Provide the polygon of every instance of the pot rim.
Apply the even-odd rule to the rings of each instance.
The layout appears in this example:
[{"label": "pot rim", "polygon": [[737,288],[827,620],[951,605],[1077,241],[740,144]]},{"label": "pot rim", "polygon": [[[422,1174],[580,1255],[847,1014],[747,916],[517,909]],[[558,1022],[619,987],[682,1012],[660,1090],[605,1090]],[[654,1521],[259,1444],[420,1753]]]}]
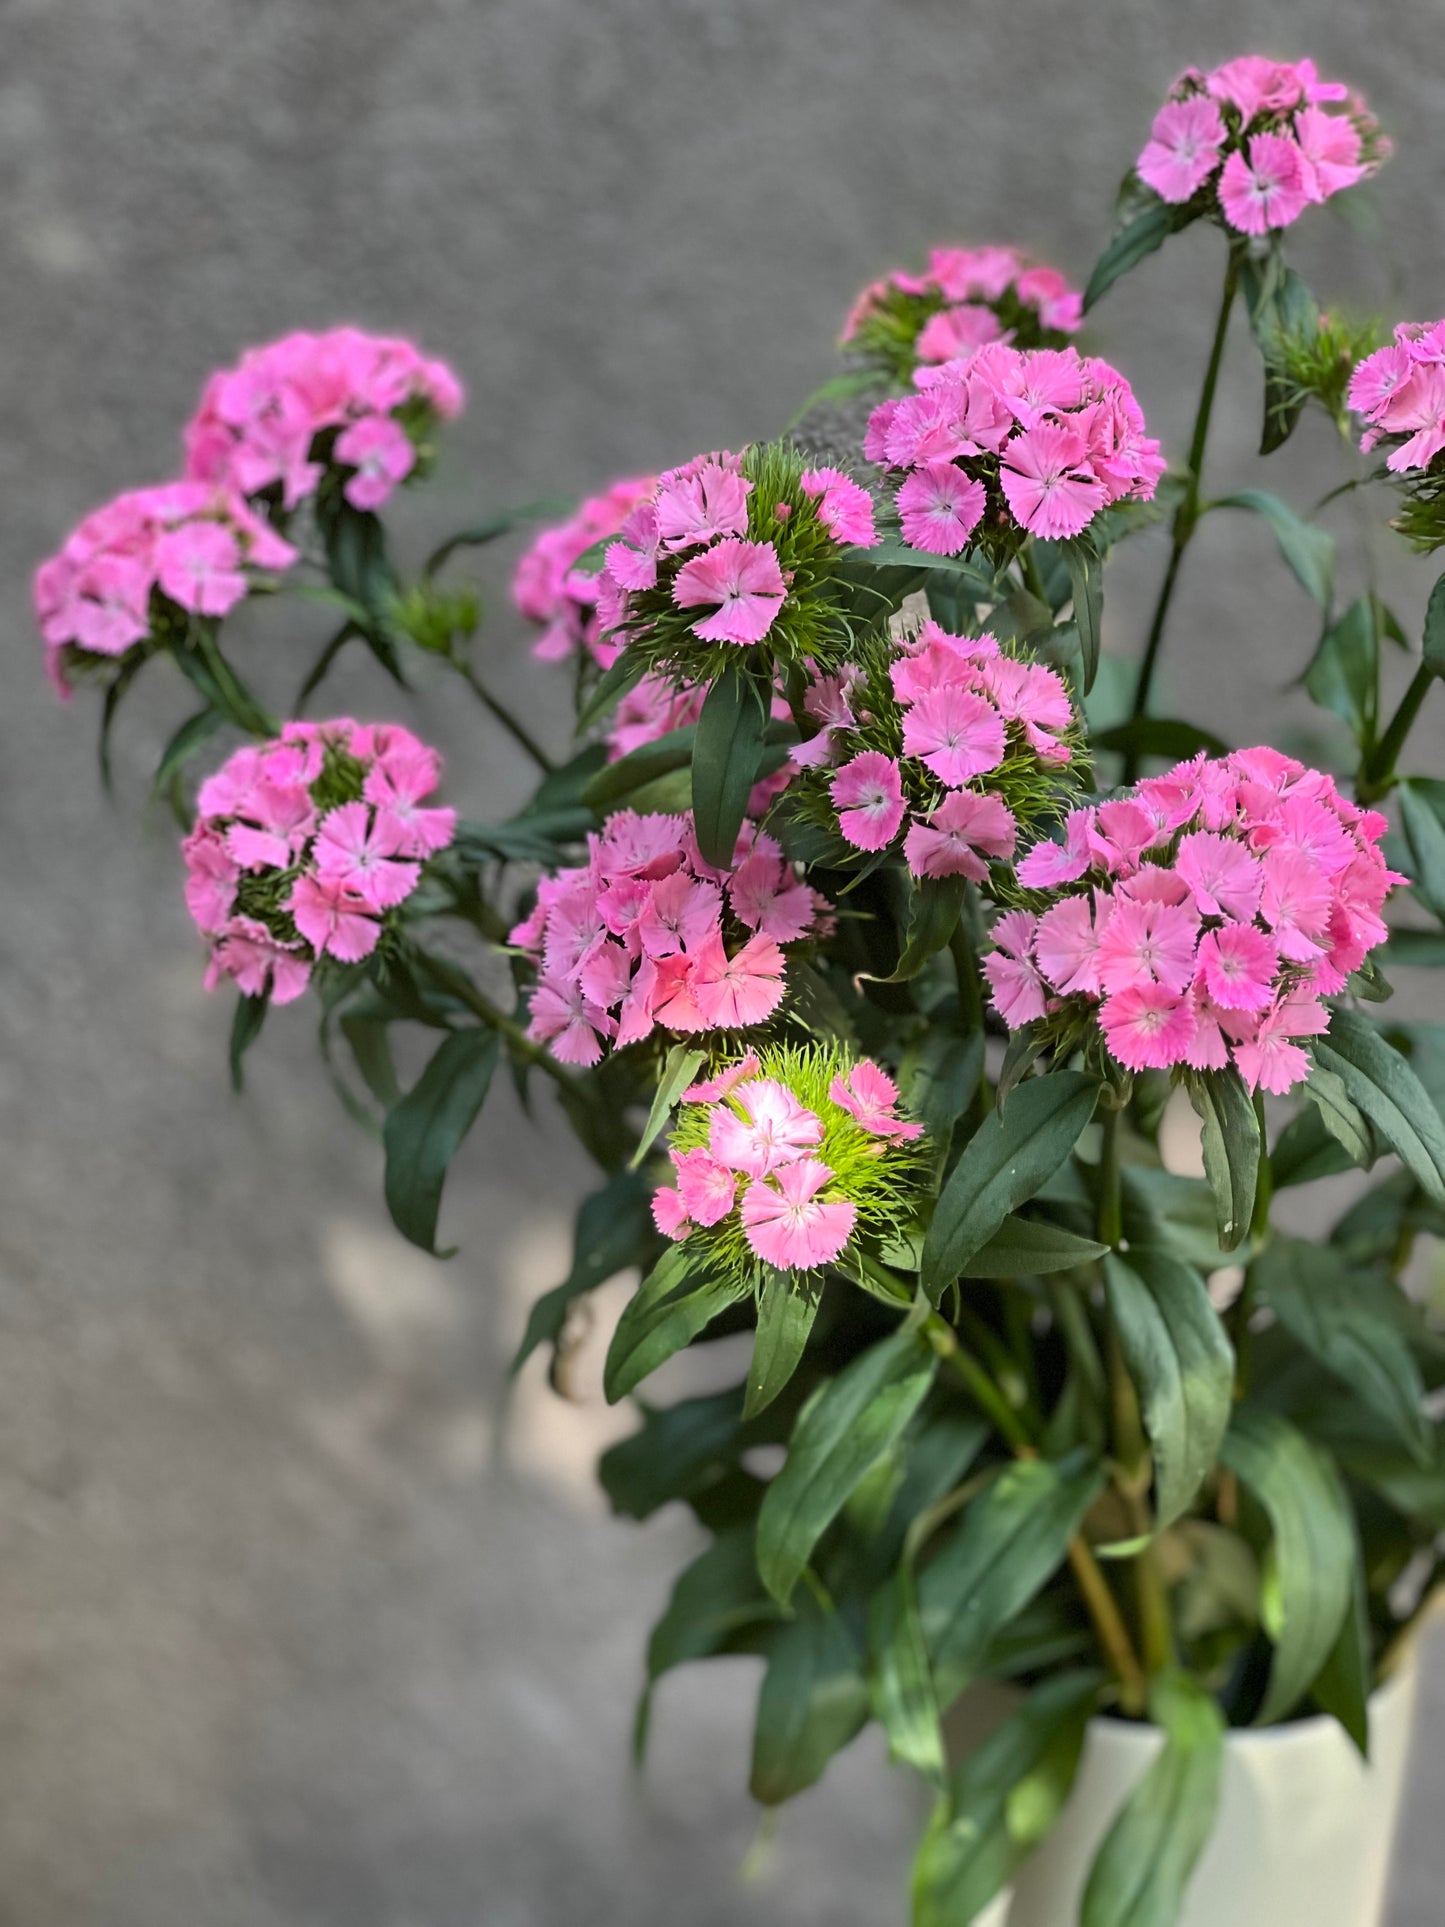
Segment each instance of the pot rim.
[{"label": "pot rim", "polygon": [[[1227,1747],[1255,1748],[1308,1742],[1327,1730],[1344,1733],[1333,1715],[1319,1713],[1300,1719],[1290,1720],[1263,1727],[1227,1727],[1224,1740]],[[1111,1739],[1141,1746],[1155,1744],[1160,1729],[1148,1722],[1124,1718],[1107,1711],[1093,1716],[1087,1725],[1107,1733]],[[1384,1711],[1415,1685],[1417,1666],[1413,1652],[1372,1689],[1367,1704],[1372,1713]]]}]

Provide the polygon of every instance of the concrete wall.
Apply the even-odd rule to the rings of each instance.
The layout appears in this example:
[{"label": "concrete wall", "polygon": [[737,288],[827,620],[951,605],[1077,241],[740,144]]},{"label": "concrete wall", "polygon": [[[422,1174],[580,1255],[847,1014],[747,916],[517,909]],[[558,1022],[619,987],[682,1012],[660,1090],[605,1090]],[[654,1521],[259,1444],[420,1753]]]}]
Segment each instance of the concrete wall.
[{"label": "concrete wall", "polygon": [[[300,1012],[273,1022],[239,1102],[224,1083],[225,1006],[203,997],[168,824],[145,801],[146,773],[185,699],[159,675],[119,728],[115,802],[97,792],[89,704],[61,711],[41,682],[27,606],[27,572],[83,511],[121,487],[166,476],[201,378],[246,342],[340,318],[411,331],[465,373],[472,395],[437,482],[404,511],[413,544],[501,503],[580,487],[773,429],[830,369],[837,321],[862,281],[940,238],[1018,238],[1081,277],[1098,249],[1115,185],[1173,72],[1257,44],[1304,51],[1363,86],[1402,143],[1379,188],[1385,239],[1371,247],[1320,215],[1301,238],[1300,263],[1330,295],[1422,317],[1444,307],[1439,7],[1223,0],[790,0],[4,0],[0,116],[0,266],[5,318],[0,589],[10,661],[0,763],[0,1117],[0,1924],[9,1927],[558,1927],[582,1919],[640,1927],[900,1921],[917,1797],[865,1741],[743,1867],[756,1822],[743,1794],[753,1673],[746,1661],[675,1677],[661,1697],[649,1777],[629,1779],[625,1744],[644,1631],[694,1538],[681,1517],[641,1529],[608,1521],[589,1492],[589,1457],[617,1423],[596,1401],[560,1408],[531,1377],[507,1406],[502,1367],[527,1299],[559,1277],[580,1160],[497,1100],[454,1173],[446,1217],[463,1255],[439,1268],[404,1249],[384,1221],[378,1151],[334,1105]],[[1184,711],[1244,740],[1287,727],[1312,615],[1258,531],[1207,527],[1191,560],[1170,669]],[[1102,310],[1094,339],[1132,374],[1153,426],[1179,454],[1208,326],[1218,240],[1196,231]],[[435,681],[422,682],[418,724],[449,750],[451,793],[480,816],[505,808],[525,779],[508,746]],[[1444,1861],[1437,1674],[1391,1927],[1437,1927]],[[561,736],[562,696],[530,662],[491,558],[487,671]],[[1251,479],[1257,373],[1242,342],[1226,380],[1216,473]],[[1313,424],[1272,480],[1305,501],[1339,474],[1328,432]],[[1115,574],[1108,625],[1128,649],[1160,557],[1144,548]],[[291,687],[305,634],[272,625],[252,645],[266,687]],[[1417,625],[1433,571],[1393,566],[1402,614]],[[359,671],[336,698],[376,714],[390,696]]]}]

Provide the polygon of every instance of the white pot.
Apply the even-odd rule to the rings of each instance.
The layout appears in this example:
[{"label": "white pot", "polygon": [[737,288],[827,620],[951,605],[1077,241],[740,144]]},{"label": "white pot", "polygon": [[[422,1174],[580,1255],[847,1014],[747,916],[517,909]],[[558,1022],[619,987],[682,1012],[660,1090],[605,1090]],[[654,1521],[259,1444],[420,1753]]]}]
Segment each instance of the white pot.
[{"label": "white pot", "polygon": [[[1228,1732],[1217,1823],[1190,1882],[1178,1927],[1378,1927],[1383,1917],[1392,1845],[1400,1809],[1417,1691],[1417,1667],[1408,1663],[1373,1695],[1370,1704],[1371,1759],[1367,1767],[1334,1719],[1316,1717],[1273,1728]],[[1157,1728],[1098,1718],[1089,1724],[1074,1789],[1054,1829],[1020,1872],[1013,1888],[978,1917],[976,1927],[1074,1927],[1092,1859],[1119,1808],[1163,1743]]]}]

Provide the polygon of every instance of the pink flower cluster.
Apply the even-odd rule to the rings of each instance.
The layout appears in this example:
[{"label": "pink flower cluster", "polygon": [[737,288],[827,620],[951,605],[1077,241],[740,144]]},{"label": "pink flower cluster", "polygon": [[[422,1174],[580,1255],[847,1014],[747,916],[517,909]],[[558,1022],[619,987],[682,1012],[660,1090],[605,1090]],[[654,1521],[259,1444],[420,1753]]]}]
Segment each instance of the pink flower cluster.
[{"label": "pink flower cluster", "polygon": [[47,670],[60,693],[67,694],[63,652],[68,648],[101,657],[118,657],[152,633],[152,592],[156,590],[182,610],[212,619],[224,616],[246,596],[251,585],[247,570],[287,570],[298,558],[298,551],[283,539],[230,488],[198,481],[183,481],[125,493],[83,519],[57,554],[39,566],[33,582],[34,607],[47,651]]},{"label": "pink flower cluster", "polygon": [[[892,844],[914,804],[903,850],[913,876],[934,878],[961,875],[981,883],[988,876],[987,859],[1011,857],[1017,838],[1017,820],[1002,798],[977,785],[1002,764],[1012,745],[1025,745],[1041,762],[1062,765],[1071,761],[1071,748],[1060,736],[1076,720],[1068,689],[1054,670],[1005,655],[994,636],[957,637],[930,620],[901,650],[889,673],[900,714],[904,763],[878,749],[862,749],[840,765],[829,782],[842,836],[857,849],[876,853]],[[853,671],[817,683],[805,702],[825,727],[794,754],[813,767],[842,753],[861,720],[854,714],[859,684]]]},{"label": "pink flower cluster", "polygon": [[340,719],[326,723],[288,722],[276,741],[242,747],[200,788],[195,827],[181,845],[189,874],[184,893],[190,914],[211,945],[206,988],[232,978],[249,997],[269,992],[278,1005],[300,997],[320,956],[351,964],[372,954],[381,936],[383,919],[416,890],[424,861],[453,841],[456,812],[425,804],[440,780],[440,756],[399,724],[363,725]]},{"label": "pink flower cluster", "polygon": [[825,901],[798,879],[772,838],[745,823],[732,873],[715,870],[699,854],[690,815],[614,813],[589,841],[588,862],[541,879],[533,912],[511,932],[510,941],[539,963],[539,979],[530,997],[530,1033],[564,1063],[596,1063],[608,1044],[620,1048],[648,1037],[656,1026],[678,1033],[744,1029],[769,1017],[783,999],[784,945],[826,932]]},{"label": "pink flower cluster", "polygon": [[1390,148],[1363,104],[1344,84],[1321,81],[1313,61],[1281,62],[1247,55],[1211,71],[1186,70],[1153,121],[1150,139],[1136,161],[1137,176],[1165,202],[1182,206],[1213,181],[1222,218],[1235,231],[1254,236],[1291,225],[1311,204],[1318,204],[1361,181],[1385,159]]},{"label": "pink flower cluster", "polygon": [[1368,423],[1360,444],[1366,452],[1382,441],[1398,438],[1385,463],[1392,472],[1426,469],[1445,445],[1445,322],[1397,325],[1392,343],[1365,357],[1355,368],[1349,385],[1348,404]]},{"label": "pink flower cluster", "polygon": [[[206,383],[198,410],[184,430],[188,477],[225,484],[248,496],[276,489],[287,511],[315,493],[328,462],[352,471],[342,487],[347,500],[361,511],[379,508],[415,466],[418,451],[399,414],[417,407],[444,420],[460,414],[464,398],[459,380],[444,363],[425,357],[409,340],[373,336],[347,326],[318,335],[300,332],[246,351],[235,368],[215,372]],[[317,447],[318,438],[335,434],[330,446]]]},{"label": "pink flower cluster", "polygon": [[[817,1155],[825,1135],[824,1120],[780,1080],[762,1075],[758,1057],[750,1053],[741,1062],[683,1092],[683,1104],[707,1105],[705,1146],[670,1152],[678,1185],[657,1189],[651,1204],[658,1230],[678,1242],[694,1227],[716,1228],[736,1210],[746,1245],[759,1260],[780,1270],[808,1271],[838,1258],[857,1225],[858,1206],[832,1184],[836,1173]],[[827,1098],[881,1148],[918,1139],[923,1126],[897,1116],[898,1087],[876,1064],[864,1058],[832,1079]]]},{"label": "pink flower cluster", "polygon": [[1330,1018],[1321,998],[1335,994],[1388,932],[1379,912],[1392,885],[1405,880],[1388,869],[1378,847],[1387,819],[1341,798],[1332,778],[1261,746],[1212,760],[1202,756],[1140,784],[1124,798],[1070,813],[1064,843],[1038,843],[1017,867],[1021,885],[1060,895],[1045,912],[1009,911],[994,925],[995,950],[983,961],[995,1005],[1011,1029],[1050,1016],[1095,1015],[1108,1052],[1127,1069],[1223,1070],[1232,1060],[1248,1088],[1283,1094],[1308,1075],[1309,1061],[1296,1039],[1324,1033]]},{"label": "pink flower cluster", "polygon": [[863,451],[869,460],[908,474],[895,495],[905,538],[915,548],[946,556],[961,552],[990,510],[993,518],[1049,540],[1082,534],[1099,511],[1121,499],[1150,500],[1165,466],[1127,381],[1107,363],[1073,350],[1018,350],[996,343],[969,357],[918,372],[919,393],[883,401],[871,414]]},{"label": "pink flower cluster", "polygon": [[899,270],[871,284],[859,295],[845,322],[842,339],[845,346],[857,341],[868,320],[898,296],[939,304],[921,326],[912,349],[918,361],[931,364],[956,359],[992,342],[1014,340],[1018,327],[1009,320],[1024,310],[1039,332],[1070,336],[1082,326],[1082,296],[1057,269],[1034,262],[1013,246],[992,245],[971,249],[944,247],[931,251],[927,272],[917,275]]},{"label": "pink flower cluster", "polygon": [[619,652],[617,643],[603,640],[597,618],[599,575],[575,568],[577,560],[603,538],[620,532],[632,510],[652,497],[658,483],[654,476],[617,479],[603,493],[584,499],[573,516],[560,525],[542,531],[524,552],[513,575],[512,592],[517,609],[529,620],[543,627],[533,647],[533,656],[542,661],[562,661],[584,650],[604,669],[609,668]]},{"label": "pink flower cluster", "polygon": [[[629,598],[666,585],[675,608],[705,611],[689,625],[698,640],[745,646],[761,642],[771,630],[789,591],[789,579],[774,541],[749,539],[749,500],[756,483],[743,472],[744,456],[721,451],[700,456],[660,477],[654,497],[632,509],[606,556],[597,605],[603,631],[622,634],[628,625]],[[837,468],[820,468],[803,472],[801,486],[806,505],[816,504],[816,518],[836,544],[870,546],[876,542],[871,498],[863,487]],[[791,502],[768,506],[785,524],[794,513]]]}]

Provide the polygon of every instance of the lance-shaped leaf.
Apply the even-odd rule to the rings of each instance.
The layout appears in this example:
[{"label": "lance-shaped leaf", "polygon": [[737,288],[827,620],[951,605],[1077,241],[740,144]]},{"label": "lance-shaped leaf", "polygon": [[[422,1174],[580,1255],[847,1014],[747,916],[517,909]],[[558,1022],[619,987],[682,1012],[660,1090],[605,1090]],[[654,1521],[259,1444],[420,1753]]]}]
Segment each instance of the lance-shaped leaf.
[{"label": "lance-shaped leaf", "polygon": [[1276,1414],[1247,1405],[1237,1408],[1221,1449],[1222,1461],[1252,1493],[1269,1518],[1273,1536],[1274,1584],[1267,1627],[1275,1648],[1269,1683],[1256,1723],[1267,1726],[1285,1717],[1310,1689],[1331,1654],[1351,1605],[1357,1554],[1352,1514],[1331,1462],[1295,1428]]},{"label": "lance-shaped leaf", "polygon": [[239,1093],[243,1088],[244,1080],[243,1061],[246,1054],[260,1036],[269,1008],[269,993],[254,997],[242,994],[237,1000],[229,1038],[228,1055],[232,1088]]},{"label": "lance-shaped leaf", "polygon": [[1337,1719],[1365,1761],[1369,1756],[1369,1722],[1368,1701],[1372,1683],[1371,1624],[1363,1555],[1357,1535],[1351,1607],[1344,1620],[1337,1641],[1310,1691],[1319,1708]]},{"label": "lance-shaped leaf", "polygon": [[929,959],[948,944],[960,920],[967,881],[961,875],[937,879],[922,879],[914,885],[906,939],[897,964],[890,976],[877,980],[891,984],[912,981]]},{"label": "lance-shaped leaf", "polygon": [[1437,677],[1445,677],[1445,574],[1436,581],[1429,597],[1423,635],[1423,664]]},{"label": "lance-shaped leaf", "polygon": [[1104,1255],[1108,1247],[1044,1219],[1027,1219],[1012,1213],[981,1249],[968,1261],[967,1276],[975,1278],[1014,1278],[1048,1274],[1093,1263]]},{"label": "lance-shaped leaf", "polygon": [[967,1507],[950,1540],[924,1570],[919,1581],[920,1610],[940,1705],[946,1708],[977,1674],[991,1640],[1035,1595],[1064,1561],[1069,1541],[1104,1483],[1104,1470],[1081,1450],[1059,1461],[1021,1460],[1007,1466]]},{"label": "lance-shaped leaf", "polygon": [[940,1803],[921,1842],[912,1873],[912,1927],[966,1927],[1006,1885],[1055,1821],[1073,1785],[1088,1719],[1097,1705],[1099,1676],[1091,1671],[1063,1673],[1036,1686],[1024,1704],[975,1750],[954,1777],[950,1799]]},{"label": "lance-shaped leaf", "polygon": [[911,1767],[940,1786],[947,1768],[938,1706],[918,1607],[915,1576],[911,1560],[904,1557],[890,1579],[874,1595],[869,1608],[870,1683],[873,1709],[887,1736],[891,1759]]},{"label": "lance-shaped leaf", "polygon": [[1150,1717],[1164,1732],[1164,1747],[1136,1785],[1099,1848],[1088,1879],[1080,1914],[1081,1927],[1171,1927],[1178,1919],[1192,1870],[1213,1829],[1224,1756],[1225,1721],[1215,1701],[1199,1684],[1184,1674],[1170,1673],[1157,1678],[1150,1693]]},{"label": "lance-shaped leaf", "polygon": [[710,687],[698,721],[692,769],[693,812],[700,852],[706,862],[726,871],[732,867],[736,842],[752,787],[758,779],[764,749],[766,714],[754,683],[738,669],[728,669]]},{"label": "lance-shaped leaf", "polygon": [[1189,1095],[1202,1123],[1202,1146],[1206,1175],[1215,1198],[1219,1244],[1225,1252],[1236,1248],[1248,1230],[1254,1209],[1261,1144],[1259,1125],[1253,1104],[1237,1072],[1232,1068],[1189,1080]]},{"label": "lance-shaped leaf", "polygon": [[836,1612],[825,1612],[807,1599],[795,1620],[772,1635],[768,1643],[768,1663],[760,1692],[755,1729],[750,1789],[754,1798],[766,1806],[779,1804],[819,1780],[830,1759],[858,1733],[868,1717],[869,1700],[862,1653],[846,1621]]},{"label": "lance-shaped leaf", "polygon": [[437,1222],[445,1174],[486,1098],[500,1055],[500,1034],[486,1026],[448,1032],[412,1090],[388,1112],[382,1132],[386,1155],[385,1197],[393,1222],[406,1238],[427,1252],[434,1252]]},{"label": "lance-shaped leaf", "polygon": [[1213,757],[1228,754],[1228,746],[1222,739],[1204,728],[1182,720],[1143,716],[1091,733],[1091,748],[1131,755],[1137,758],[1156,757],[1171,764],[1191,758],[1202,750]]},{"label": "lance-shaped leaf", "polygon": [[1063,1071],[1028,1080],[1010,1096],[1006,1112],[989,1116],[971,1139],[940,1196],[923,1252],[922,1281],[930,1300],[936,1305],[951,1282],[968,1271],[969,1262],[1000,1228],[1008,1214],[1033,1197],[1066,1159],[1094,1113],[1099,1088],[1096,1080],[1084,1073]]},{"label": "lance-shaped leaf", "polygon": [[1425,1390],[1421,1372],[1391,1299],[1393,1288],[1376,1277],[1361,1274],[1335,1249],[1276,1235],[1251,1267],[1256,1288],[1287,1330],[1377,1414],[1422,1465],[1431,1459],[1431,1429],[1425,1415]]},{"label": "lance-shaped leaf", "polygon": [[679,1042],[670,1049],[664,1063],[646,1125],[630,1162],[630,1168],[636,1170],[666,1125],[683,1092],[693,1081],[704,1060],[704,1052]]},{"label": "lance-shaped leaf", "polygon": [[1437,917],[1445,918],[1445,785],[1437,780],[1416,778],[1403,781],[1398,786],[1402,822],[1417,892]]},{"label": "lance-shaped leaf", "polygon": [[650,1187],[634,1172],[615,1173],[602,1188],[584,1200],[578,1211],[574,1231],[572,1263],[566,1280],[533,1303],[526,1330],[509,1370],[515,1374],[539,1344],[559,1338],[570,1304],[630,1266],[647,1267],[660,1243],[649,1210]]},{"label": "lance-shaped leaf", "polygon": [[1351,1102],[1367,1117],[1384,1140],[1396,1151],[1429,1196],[1437,1203],[1445,1203],[1445,1125],[1430,1095],[1403,1056],[1361,1015],[1343,1006],[1333,1010],[1328,1034],[1313,1041],[1315,1061],[1339,1078]]},{"label": "lance-shaped leaf", "polygon": [[1347,725],[1363,753],[1374,746],[1378,716],[1378,638],[1375,602],[1368,596],[1358,598],[1323,636],[1303,678],[1307,691],[1318,705],[1327,709]]},{"label": "lance-shaped leaf", "polygon": [[1082,689],[1087,694],[1094,684],[1100,658],[1103,611],[1103,563],[1094,545],[1086,535],[1061,542],[1060,547],[1066,561],[1071,585],[1074,622],[1078,633],[1082,666]]},{"label": "lance-shaped leaf", "polygon": [[1301,585],[1323,609],[1329,607],[1333,583],[1334,540],[1327,532],[1301,517],[1278,496],[1264,490],[1248,489],[1210,503],[1209,508],[1241,508],[1258,514],[1271,529],[1283,559]]},{"label": "lance-shaped leaf", "polygon": [[1095,305],[1115,282],[1153,252],[1181,225],[1178,210],[1156,198],[1152,199],[1113,236],[1091,273],[1084,295],[1083,305],[1085,313]]},{"label": "lance-shaped leaf", "polygon": [[758,1324],[747,1380],[744,1416],[749,1419],[767,1408],[787,1385],[801,1360],[817,1314],[821,1293],[798,1286],[787,1272],[767,1268],[759,1297]]},{"label": "lance-shaped leaf", "polygon": [[1306,1094],[1312,1101],[1319,1119],[1328,1133],[1343,1150],[1351,1163],[1359,1167],[1368,1167],[1377,1155],[1372,1131],[1368,1122],[1349,1097],[1340,1078],[1317,1063],[1312,1065],[1305,1083]]},{"label": "lance-shaped leaf", "polygon": [[744,1527],[721,1534],[676,1578],[666,1611],[653,1628],[647,1648],[646,1681],[634,1724],[634,1756],[640,1760],[646,1744],[653,1691],[659,1679],[677,1666],[725,1652],[759,1647],[758,1633],[777,1622],[780,1610],[764,1591],[756,1574],[751,1529]]},{"label": "lance-shaped leaf", "polygon": [[746,1282],[738,1277],[721,1277],[708,1268],[705,1260],[682,1243],[666,1251],[623,1312],[613,1336],[604,1367],[604,1390],[608,1403],[616,1403],[662,1363],[684,1347],[717,1316],[748,1293]]},{"label": "lance-shaped leaf", "polygon": [[1234,1353],[1199,1273],[1162,1250],[1132,1248],[1127,1262],[1111,1255],[1104,1264],[1109,1307],[1138,1399],[1153,1456],[1157,1526],[1164,1529],[1182,1514],[1217,1461],[1219,1445],[1229,1424],[1233,1395]]},{"label": "lance-shaped leaf", "polygon": [[838,1376],[822,1384],[803,1408],[794,1427],[786,1461],[767,1489],[758,1518],[757,1552],[760,1575],[771,1593],[786,1605],[816,1545],[860,1483],[896,1441],[926,1395],[937,1368],[936,1354],[911,1321],[854,1359]]}]

